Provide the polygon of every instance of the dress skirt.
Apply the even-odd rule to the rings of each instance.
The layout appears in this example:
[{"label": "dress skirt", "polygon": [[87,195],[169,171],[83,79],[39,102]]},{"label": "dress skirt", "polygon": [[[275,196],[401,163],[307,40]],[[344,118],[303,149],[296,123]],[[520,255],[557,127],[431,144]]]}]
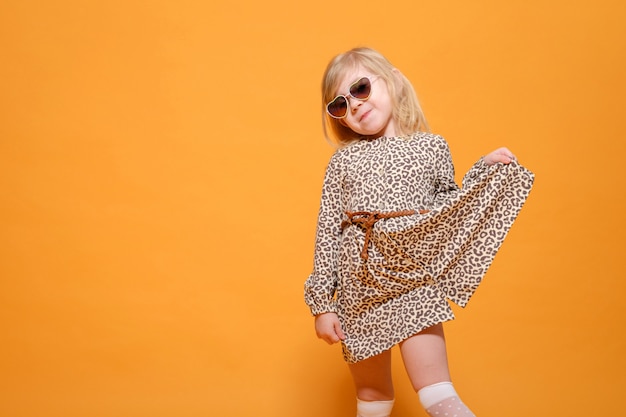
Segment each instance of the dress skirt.
[{"label": "dress skirt", "polygon": [[[514,160],[511,164],[497,164],[487,167],[469,184],[443,205],[434,208],[424,214],[414,214],[378,220],[372,227],[367,243],[365,227],[353,223],[343,229],[339,254],[339,274],[337,286],[337,313],[347,338],[342,344],[344,359],[351,364],[378,354],[426,328],[455,318],[448,302],[465,307],[478,287],[528,196],[534,180],[534,175]],[[366,244],[366,260],[361,254]]]}]

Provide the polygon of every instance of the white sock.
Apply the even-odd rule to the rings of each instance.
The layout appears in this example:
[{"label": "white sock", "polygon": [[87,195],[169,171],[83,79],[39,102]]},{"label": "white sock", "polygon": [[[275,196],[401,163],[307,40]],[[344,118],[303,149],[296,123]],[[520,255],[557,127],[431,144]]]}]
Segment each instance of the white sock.
[{"label": "white sock", "polygon": [[422,405],[431,417],[476,417],[463,402],[459,398],[451,382],[441,382],[425,387],[418,391],[419,398]]},{"label": "white sock", "polygon": [[389,417],[394,404],[394,400],[384,401],[364,401],[358,398],[357,399],[357,417]]}]

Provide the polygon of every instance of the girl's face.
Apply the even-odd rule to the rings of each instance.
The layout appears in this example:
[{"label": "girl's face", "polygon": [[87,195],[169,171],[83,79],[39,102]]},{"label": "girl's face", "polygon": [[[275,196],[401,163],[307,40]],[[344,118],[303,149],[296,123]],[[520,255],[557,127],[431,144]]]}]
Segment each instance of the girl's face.
[{"label": "girl's face", "polygon": [[[346,117],[339,120],[342,124],[359,134],[372,137],[388,136],[396,136],[396,130],[395,123],[392,116],[392,101],[384,78],[380,77],[364,68],[357,66],[354,70],[348,71],[344,76],[340,83],[336,94],[342,94],[348,97],[348,111]],[[363,77],[368,77],[371,81],[371,94],[367,100],[362,100],[356,99],[348,95],[348,91],[353,83]]]}]

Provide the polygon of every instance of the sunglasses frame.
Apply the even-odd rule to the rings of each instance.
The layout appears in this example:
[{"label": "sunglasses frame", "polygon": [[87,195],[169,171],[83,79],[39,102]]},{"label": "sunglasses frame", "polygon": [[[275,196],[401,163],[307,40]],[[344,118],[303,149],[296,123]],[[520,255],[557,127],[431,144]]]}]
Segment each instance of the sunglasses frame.
[{"label": "sunglasses frame", "polygon": [[[338,95],[326,105],[326,111],[328,115],[335,119],[342,119],[348,116],[349,103],[349,97],[353,98],[357,100],[364,101],[368,100],[371,95],[371,89],[373,81],[379,77],[362,76],[350,85],[348,91],[347,95]],[[366,97],[362,98],[357,97],[352,94],[352,88],[360,82],[365,79],[368,81],[369,87],[369,91]],[[345,99],[346,105],[346,110],[343,116],[336,116],[331,113],[329,109],[334,102],[341,98]]]}]

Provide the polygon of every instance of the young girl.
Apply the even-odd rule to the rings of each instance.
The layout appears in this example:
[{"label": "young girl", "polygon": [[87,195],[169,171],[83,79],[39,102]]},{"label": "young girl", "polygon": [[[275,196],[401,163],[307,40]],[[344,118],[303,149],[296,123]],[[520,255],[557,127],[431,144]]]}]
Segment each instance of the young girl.
[{"label": "young girl", "polygon": [[325,134],[332,133],[339,146],[328,165],[324,181],[317,228],[313,271],[305,283],[305,300],[314,316],[317,336],[330,344],[340,342],[356,388],[358,417],[382,417],[390,415],[394,400],[391,372],[391,348],[398,344],[408,374],[423,406],[430,416],[474,416],[459,398],[450,380],[442,323],[454,318],[448,299],[464,307],[476,289],[525,201],[533,183],[533,174],[521,166],[507,148],[500,148],[481,158],[464,177],[462,190],[457,186],[448,145],[442,137],[428,133],[428,127],[410,82],[379,53],[369,48],[356,48],[334,58],[325,71],[322,87]]}]

